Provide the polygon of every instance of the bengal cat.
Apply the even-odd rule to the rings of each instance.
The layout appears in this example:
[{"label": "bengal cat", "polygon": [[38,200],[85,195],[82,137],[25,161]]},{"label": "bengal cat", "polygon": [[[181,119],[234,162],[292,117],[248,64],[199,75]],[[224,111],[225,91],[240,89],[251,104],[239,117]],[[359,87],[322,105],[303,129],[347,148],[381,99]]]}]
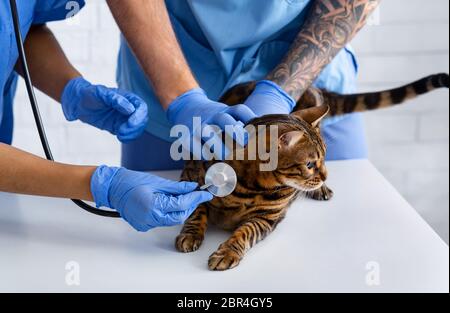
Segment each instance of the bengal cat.
[{"label": "bengal cat", "polygon": [[[231,237],[225,242],[210,256],[208,264],[210,270],[226,270],[236,267],[250,248],[270,234],[284,218],[291,203],[302,195],[318,200],[330,200],[333,194],[325,184],[327,173],[325,165],[326,145],[320,134],[320,121],[327,116],[333,116],[379,109],[396,105],[438,88],[449,87],[449,74],[438,74],[423,79],[403,87],[387,91],[363,94],[347,95],[339,95],[311,87],[299,101],[292,115],[272,115],[252,120],[251,125],[279,125],[279,161],[277,170],[270,172],[260,172],[259,167],[261,161],[227,161],[234,169],[238,176],[237,188],[230,196],[223,198],[215,198],[210,202],[202,205],[189,217],[176,241],[176,249],[184,253],[196,251],[201,246],[209,222],[233,232]],[[203,186],[206,171],[214,162],[189,161],[186,165],[181,178],[186,181],[194,181]],[[230,105],[242,103],[251,93],[254,88],[254,82],[234,87],[224,95],[221,101]]]}]

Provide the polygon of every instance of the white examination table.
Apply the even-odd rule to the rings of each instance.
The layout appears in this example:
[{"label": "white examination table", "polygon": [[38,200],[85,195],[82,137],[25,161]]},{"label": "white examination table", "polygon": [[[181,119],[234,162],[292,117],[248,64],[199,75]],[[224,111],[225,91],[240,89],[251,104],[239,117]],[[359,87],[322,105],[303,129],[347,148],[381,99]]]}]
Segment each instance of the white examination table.
[{"label": "white examination table", "polygon": [[[449,292],[449,248],[414,210],[368,161],[329,162],[329,185],[335,192],[335,198],[330,202],[317,202],[310,200],[300,200],[291,207],[287,217],[273,234],[250,251],[239,267],[228,272],[210,272],[207,268],[208,257],[229,234],[220,230],[211,228],[200,251],[190,254],[182,254],[175,251],[174,240],[181,228],[157,229],[145,234],[135,232],[121,220],[102,218],[85,213],[67,201],[6,194],[0,194],[0,292],[28,291],[51,292],[251,292]],[[70,273],[79,266],[80,285],[74,285]],[[177,178],[179,173],[163,173],[170,178]]]}]

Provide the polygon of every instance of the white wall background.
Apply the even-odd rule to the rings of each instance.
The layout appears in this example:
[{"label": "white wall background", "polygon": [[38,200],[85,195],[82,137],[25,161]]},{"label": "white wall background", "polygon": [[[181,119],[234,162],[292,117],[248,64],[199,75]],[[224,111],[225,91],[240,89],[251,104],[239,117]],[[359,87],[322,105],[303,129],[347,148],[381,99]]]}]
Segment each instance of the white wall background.
[{"label": "white wall background", "polygon": [[[448,90],[442,90],[413,102],[403,107],[366,115],[371,152],[370,158],[393,184],[448,243],[449,237],[449,96]],[[359,54],[361,66],[360,86],[362,91],[375,90],[399,85],[432,73],[449,71],[449,0],[384,0],[379,14],[380,25],[366,27],[353,43]],[[87,78],[94,82],[115,86],[116,59],[119,43],[119,32],[103,0],[89,0],[87,6],[75,20],[50,25],[70,58]],[[57,160],[78,164],[99,164],[120,165],[120,146],[112,136],[76,122],[66,123],[57,103],[38,93],[50,142]],[[15,109],[16,117],[15,145],[33,153],[42,154],[23,84],[19,90]]]},{"label": "white wall background", "polygon": [[[414,101],[403,107],[366,114],[368,134],[370,145],[370,159],[404,196],[437,231],[448,242],[449,236],[449,90],[441,90]],[[360,88],[364,91],[396,86],[434,73],[449,72],[449,0],[383,0],[379,15],[380,25],[366,27],[354,41],[354,45],[358,52],[361,65]]]}]

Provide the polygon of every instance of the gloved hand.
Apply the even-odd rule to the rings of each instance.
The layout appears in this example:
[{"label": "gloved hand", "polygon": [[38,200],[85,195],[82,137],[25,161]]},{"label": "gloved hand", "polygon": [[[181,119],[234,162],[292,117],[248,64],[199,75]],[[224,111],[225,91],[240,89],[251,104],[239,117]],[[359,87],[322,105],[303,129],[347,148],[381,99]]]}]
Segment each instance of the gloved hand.
[{"label": "gloved hand", "polygon": [[200,204],[212,200],[213,196],[210,193],[202,191],[195,191],[198,186],[196,183],[178,182],[167,180],[159,177],[144,173],[130,171],[123,168],[116,168],[101,166],[94,173],[91,180],[91,189],[95,202],[98,207],[107,207],[113,209],[119,212],[123,219],[127,221],[136,231],[145,232],[159,226],[172,226],[182,224],[193,212]]},{"label": "gloved hand", "polygon": [[296,105],[296,103],[292,97],[290,96],[276,84],[270,81],[260,81],[253,92],[244,104],[248,107],[259,117],[267,115],[276,114],[290,114],[293,110]]},{"label": "gloved hand", "polygon": [[[191,140],[200,140],[201,132],[205,127],[213,125],[218,127],[229,136],[236,140],[239,145],[245,146],[247,137],[244,128],[245,124],[257,116],[247,107],[242,105],[231,107],[225,104],[209,100],[203,89],[193,89],[180,96],[171,103],[168,109],[167,114],[168,120],[174,125],[183,125],[188,127],[191,133]],[[201,129],[195,126],[193,122],[194,117],[201,117]],[[219,133],[211,137],[211,141],[218,142],[223,142]],[[225,147],[223,145],[221,153],[215,153],[216,158],[224,158]],[[226,128],[227,125],[235,127],[234,132],[231,128]],[[184,148],[190,148],[191,142],[189,145]]]},{"label": "gloved hand", "polygon": [[121,142],[128,142],[137,138],[143,133],[148,122],[147,107],[146,103],[137,96],[133,94],[116,89],[109,88],[99,85],[93,85],[81,77],[72,80],[67,84],[63,92],[61,101],[64,114],[68,121],[82,120],[81,121],[116,135]]}]

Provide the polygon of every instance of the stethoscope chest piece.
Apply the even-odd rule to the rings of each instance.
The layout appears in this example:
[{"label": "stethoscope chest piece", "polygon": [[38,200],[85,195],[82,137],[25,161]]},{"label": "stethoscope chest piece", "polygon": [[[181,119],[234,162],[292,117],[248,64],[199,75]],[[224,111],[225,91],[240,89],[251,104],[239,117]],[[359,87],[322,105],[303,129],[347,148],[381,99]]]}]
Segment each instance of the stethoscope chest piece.
[{"label": "stethoscope chest piece", "polygon": [[204,190],[208,190],[212,194],[217,197],[225,197],[233,193],[237,185],[237,177],[236,173],[233,168],[229,165],[225,163],[217,163],[210,167],[207,171],[205,178],[205,185],[200,189]]}]

